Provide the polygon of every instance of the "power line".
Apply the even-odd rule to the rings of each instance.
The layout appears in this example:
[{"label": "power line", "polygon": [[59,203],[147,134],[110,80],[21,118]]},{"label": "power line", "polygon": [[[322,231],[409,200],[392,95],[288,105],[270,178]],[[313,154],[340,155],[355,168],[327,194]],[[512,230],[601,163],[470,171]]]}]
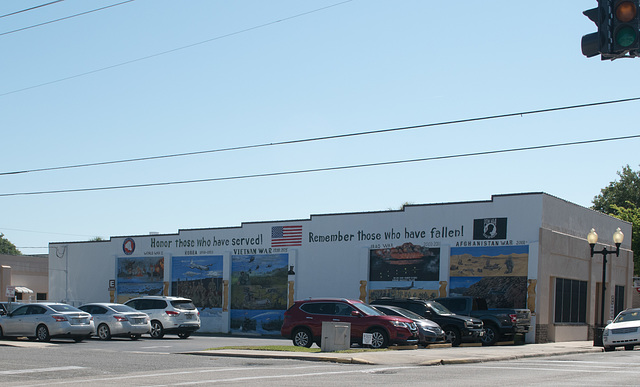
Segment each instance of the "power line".
[{"label": "power line", "polygon": [[109,165],[172,158],[230,151],[244,150],[274,146],[289,145],[310,142],[344,138],[401,131],[447,125],[482,121],[503,118],[545,113],[573,109],[606,105],[640,100],[640,97],[630,98],[559,107],[503,114],[440,122],[418,125],[383,129],[334,135],[267,143],[256,144],[199,151],[144,157],[89,163],[77,164],[64,166],[50,167],[16,171],[0,172],[0,176],[21,174],[78,168]]},{"label": "power line", "polygon": [[139,58],[82,73],[52,81],[47,82],[0,94],[0,97],[49,85],[85,76],[138,62],[164,55],[190,48],[207,43],[243,33],[262,28],[286,21],[318,12],[354,1],[355,0],[347,0],[338,3],[298,14],[278,20],[226,34],[199,42],[165,51]]},{"label": "power line", "polygon": [[536,150],[570,146],[640,138],[640,134],[627,136],[552,144],[497,150],[476,152],[461,154],[429,157],[414,159],[381,162],[310,169],[267,173],[190,180],[140,184],[87,188],[41,191],[0,194],[0,197],[20,196],[54,194],[99,191],[164,186],[211,182],[235,180],[301,174],[342,170],[371,167],[412,163],[459,158],[517,152],[521,151]]},{"label": "power line", "polygon": [[92,235],[80,234],[61,233],[53,232],[38,231],[32,230],[16,229],[12,228],[0,227],[0,230],[6,230],[24,232],[35,233],[44,234],[59,235],[74,236],[89,237],[93,237]]},{"label": "power line", "polygon": [[2,18],[10,16],[29,11],[44,7],[50,5],[64,1],[65,0],[57,0],[52,2],[36,6],[18,11],[3,15],[0,15],[0,18]]},{"label": "power line", "polygon": [[0,36],[6,35],[21,31],[57,22],[84,15],[95,12],[110,8],[117,6],[135,1],[136,0],[128,0],[123,2],[103,7],[96,9],[65,17],[54,20],[49,21],[26,27],[2,33],[0,33]]}]

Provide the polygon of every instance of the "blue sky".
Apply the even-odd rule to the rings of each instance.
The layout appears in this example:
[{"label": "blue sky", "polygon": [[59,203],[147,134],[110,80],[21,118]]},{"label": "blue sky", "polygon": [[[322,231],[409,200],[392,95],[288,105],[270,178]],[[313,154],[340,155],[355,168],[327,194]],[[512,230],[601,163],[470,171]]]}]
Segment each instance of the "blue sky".
[{"label": "blue sky", "polygon": [[[596,28],[581,12],[596,5],[596,1],[484,1],[440,2],[421,0],[196,1],[137,0],[96,12],[16,32],[12,31],[122,2],[69,0],[0,19],[0,173],[271,143],[442,122],[638,97],[638,59],[606,61],[581,55],[580,38]],[[639,168],[639,139],[335,171],[131,189],[37,195],[1,196],[7,194],[218,178],[433,157],[637,135],[638,101],[330,140],[129,163],[0,176],[0,231],[25,254],[46,253],[48,243],[154,232],[175,233],[180,229],[237,226],[243,222],[307,218],[312,214],[384,210],[411,203],[489,200],[492,194],[543,191],[586,207],[626,164]],[[0,3],[0,16],[49,1],[5,0]]]}]

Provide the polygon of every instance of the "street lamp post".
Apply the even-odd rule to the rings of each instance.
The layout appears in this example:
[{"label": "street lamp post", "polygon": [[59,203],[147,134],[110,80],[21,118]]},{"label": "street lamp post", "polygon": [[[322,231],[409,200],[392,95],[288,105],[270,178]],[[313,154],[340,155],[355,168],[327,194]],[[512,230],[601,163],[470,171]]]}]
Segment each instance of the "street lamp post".
[{"label": "street lamp post", "polygon": [[600,327],[596,329],[594,341],[594,346],[602,346],[602,333],[606,324],[604,318],[606,282],[606,271],[607,255],[615,253],[616,257],[619,257],[620,246],[624,238],[624,235],[619,226],[613,235],[613,240],[616,247],[616,251],[611,251],[607,250],[606,246],[601,250],[595,250],[595,245],[598,240],[598,236],[593,227],[587,236],[587,240],[590,246],[590,253],[592,258],[596,254],[601,254],[603,257],[601,296],[601,310]]}]

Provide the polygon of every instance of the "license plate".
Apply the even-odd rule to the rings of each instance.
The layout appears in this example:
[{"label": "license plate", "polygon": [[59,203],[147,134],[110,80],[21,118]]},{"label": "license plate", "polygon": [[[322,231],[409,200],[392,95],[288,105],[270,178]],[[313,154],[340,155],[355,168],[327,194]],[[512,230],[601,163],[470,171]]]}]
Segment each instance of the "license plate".
[{"label": "license plate", "polygon": [[193,319],[193,314],[185,314],[186,318],[186,319],[190,320]]},{"label": "license plate", "polygon": [[76,325],[80,325],[84,323],[84,319],[78,318],[73,318],[72,320],[75,326]]}]

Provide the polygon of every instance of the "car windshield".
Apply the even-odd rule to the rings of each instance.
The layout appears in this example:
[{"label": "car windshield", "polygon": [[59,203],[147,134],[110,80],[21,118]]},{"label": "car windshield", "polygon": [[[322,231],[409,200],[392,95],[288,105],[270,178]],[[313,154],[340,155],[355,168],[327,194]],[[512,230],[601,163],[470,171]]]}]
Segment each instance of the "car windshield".
[{"label": "car windshield", "polygon": [[82,312],[81,310],[69,305],[65,304],[52,304],[47,306],[49,306],[49,307],[57,312]]},{"label": "car windshield", "polygon": [[366,315],[377,316],[384,315],[382,312],[376,309],[375,308],[363,303],[354,303],[356,304],[352,304]]},{"label": "car windshield", "polygon": [[191,301],[185,300],[177,300],[175,301],[171,301],[171,303],[175,308],[179,309],[188,310],[192,310],[196,309],[194,305]]},{"label": "car windshield", "polygon": [[437,302],[433,301],[429,302],[430,307],[438,314],[441,315],[449,315],[453,314],[451,311],[441,304]]},{"label": "car windshield", "polygon": [[138,311],[126,305],[110,305],[110,306],[114,311],[123,313],[126,312],[138,312]]},{"label": "car windshield", "polygon": [[407,318],[414,320],[424,320],[424,317],[417,314],[409,310],[403,309],[392,309],[396,312]]},{"label": "car windshield", "polygon": [[640,320],[640,310],[635,310],[631,311],[627,311],[621,312],[615,320],[614,322],[619,323],[619,322],[636,321]]}]

